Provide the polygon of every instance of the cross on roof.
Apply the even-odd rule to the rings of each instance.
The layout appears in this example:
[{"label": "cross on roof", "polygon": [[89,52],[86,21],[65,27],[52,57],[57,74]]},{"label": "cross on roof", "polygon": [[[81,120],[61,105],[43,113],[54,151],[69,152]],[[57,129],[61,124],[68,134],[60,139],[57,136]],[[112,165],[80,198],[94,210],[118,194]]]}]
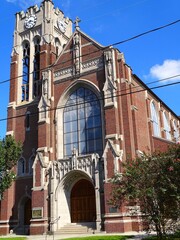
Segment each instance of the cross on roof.
[{"label": "cross on roof", "polygon": [[80,18],[78,17],[77,16],[75,22],[74,20],[75,28],[78,29],[79,29],[79,22],[81,22]]}]

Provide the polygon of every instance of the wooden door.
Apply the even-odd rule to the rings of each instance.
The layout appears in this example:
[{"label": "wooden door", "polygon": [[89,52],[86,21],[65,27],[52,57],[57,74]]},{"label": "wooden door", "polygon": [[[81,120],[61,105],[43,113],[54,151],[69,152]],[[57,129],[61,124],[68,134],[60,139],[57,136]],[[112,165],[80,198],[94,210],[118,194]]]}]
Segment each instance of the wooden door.
[{"label": "wooden door", "polygon": [[74,185],[74,186],[71,193],[71,222],[92,222],[96,220],[96,210],[95,195],[95,191],[93,185],[88,181],[84,179],[83,179],[79,181]]},{"label": "wooden door", "polygon": [[32,216],[31,205],[31,199],[27,199],[27,200],[24,205],[24,225],[30,225],[30,221]]}]

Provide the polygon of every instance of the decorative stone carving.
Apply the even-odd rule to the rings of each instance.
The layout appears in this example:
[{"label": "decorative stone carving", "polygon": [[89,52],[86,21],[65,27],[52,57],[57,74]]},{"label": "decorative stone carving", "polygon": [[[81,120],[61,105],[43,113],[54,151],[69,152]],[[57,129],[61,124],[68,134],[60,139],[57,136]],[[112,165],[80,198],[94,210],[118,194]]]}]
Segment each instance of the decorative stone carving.
[{"label": "decorative stone carving", "polygon": [[105,69],[105,75],[106,79],[103,90],[104,91],[105,101],[105,106],[111,106],[115,104],[115,94],[116,86],[115,69],[114,58],[114,54],[113,50],[109,50],[104,53]]},{"label": "decorative stone carving", "polygon": [[71,68],[68,68],[55,72],[54,76],[55,80],[55,81],[64,79],[70,77],[74,76],[73,75],[73,68],[69,67]]},{"label": "decorative stone carving", "polygon": [[42,71],[42,93],[44,97],[44,98],[48,99],[48,80],[49,76],[48,71],[44,71],[43,73]]},{"label": "decorative stone carving", "polygon": [[39,110],[39,121],[46,121],[46,123],[48,119],[48,115],[47,112],[50,106],[51,92],[51,73],[49,69],[42,72],[42,94],[41,99],[38,106]]},{"label": "decorative stone carving", "polygon": [[73,38],[73,52],[74,64],[75,74],[79,74],[80,72],[80,37],[78,32],[75,32],[75,34]]},{"label": "decorative stone carving", "polygon": [[72,169],[77,169],[77,159],[78,153],[76,148],[74,148],[72,152]]},{"label": "decorative stone carving", "polygon": [[96,69],[99,68],[100,68],[104,65],[103,64],[102,58],[96,58],[98,59],[94,59],[90,61],[86,62],[82,64],[82,68],[83,72],[89,70],[87,71]]},{"label": "decorative stone carving", "polygon": [[97,167],[96,165],[97,165],[99,160],[99,156],[96,154],[87,155],[82,157],[77,155],[77,151],[78,150],[74,149],[72,154],[72,158],[65,159],[59,160],[56,163],[56,171],[58,174],[59,181],[60,180],[68,173],[73,170],[79,170],[87,173],[87,174],[93,178],[95,178],[95,171]]},{"label": "decorative stone carving", "polygon": [[109,51],[105,53],[106,64],[107,72],[107,77],[109,81],[112,81],[112,73],[113,75],[112,68],[112,53],[113,52]]}]

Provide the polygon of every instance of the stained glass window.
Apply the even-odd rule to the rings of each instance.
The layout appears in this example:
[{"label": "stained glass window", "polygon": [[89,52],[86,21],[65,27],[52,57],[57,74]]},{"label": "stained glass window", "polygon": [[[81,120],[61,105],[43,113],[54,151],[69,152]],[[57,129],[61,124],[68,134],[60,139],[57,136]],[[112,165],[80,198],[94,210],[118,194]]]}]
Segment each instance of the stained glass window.
[{"label": "stained glass window", "polygon": [[71,94],[68,99],[65,106],[64,113],[64,148],[65,156],[69,156],[72,155],[72,151],[75,147],[78,151],[79,155],[94,153],[102,154],[102,131],[101,116],[101,112],[100,103],[96,95],[90,90],[86,88],[81,87]]}]

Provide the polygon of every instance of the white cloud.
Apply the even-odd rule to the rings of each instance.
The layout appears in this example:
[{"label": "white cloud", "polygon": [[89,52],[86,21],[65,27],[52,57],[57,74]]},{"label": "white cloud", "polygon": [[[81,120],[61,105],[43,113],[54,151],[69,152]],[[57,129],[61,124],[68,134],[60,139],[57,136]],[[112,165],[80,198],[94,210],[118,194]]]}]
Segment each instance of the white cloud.
[{"label": "white cloud", "polygon": [[171,78],[173,76],[180,75],[180,60],[176,60],[168,59],[166,61],[165,59],[162,65],[157,64],[151,67],[150,72],[150,76],[159,80],[169,78],[165,81],[178,81],[180,80],[180,76],[174,77],[176,78]]},{"label": "white cloud", "polygon": [[20,6],[23,10],[25,10],[29,7],[34,5],[39,4],[43,1],[41,0],[6,0],[7,2],[16,4]]}]

